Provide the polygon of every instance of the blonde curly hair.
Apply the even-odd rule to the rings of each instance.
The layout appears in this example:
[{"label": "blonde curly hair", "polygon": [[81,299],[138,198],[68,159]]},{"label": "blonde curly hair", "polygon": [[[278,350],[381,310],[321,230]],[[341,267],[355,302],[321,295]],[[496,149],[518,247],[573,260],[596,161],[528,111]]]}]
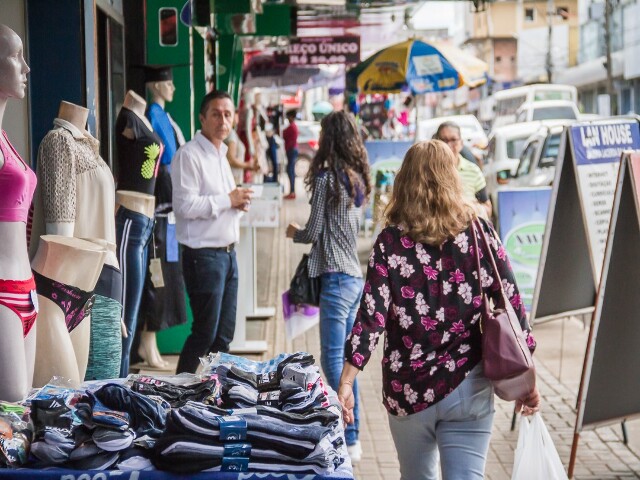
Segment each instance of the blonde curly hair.
[{"label": "blonde curly hair", "polygon": [[468,227],[474,216],[474,209],[464,197],[461,180],[457,171],[457,159],[447,144],[439,140],[431,140],[417,143],[410,148],[404,158],[402,165],[395,178],[390,202],[385,211],[386,225],[400,226],[412,240],[431,245],[439,245],[463,231]]}]

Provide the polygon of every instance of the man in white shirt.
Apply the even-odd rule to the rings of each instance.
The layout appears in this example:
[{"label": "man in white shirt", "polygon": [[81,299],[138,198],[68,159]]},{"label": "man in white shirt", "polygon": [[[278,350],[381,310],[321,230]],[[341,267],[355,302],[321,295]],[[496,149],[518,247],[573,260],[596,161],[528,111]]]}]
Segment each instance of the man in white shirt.
[{"label": "man in white shirt", "polygon": [[239,220],[244,211],[248,210],[251,200],[252,189],[236,188],[232,172],[226,157],[227,147],[223,142],[230,132],[234,115],[234,105],[228,93],[220,91],[212,91],[203,98],[200,110],[201,131],[178,150],[172,164],[173,206],[176,217],[176,235],[183,252],[183,273],[193,315],[192,329],[179,358],[177,373],[185,372],[194,373],[199,365],[199,358],[209,352],[227,352],[234,335],[236,317],[238,282],[238,270],[234,248],[239,238]]}]

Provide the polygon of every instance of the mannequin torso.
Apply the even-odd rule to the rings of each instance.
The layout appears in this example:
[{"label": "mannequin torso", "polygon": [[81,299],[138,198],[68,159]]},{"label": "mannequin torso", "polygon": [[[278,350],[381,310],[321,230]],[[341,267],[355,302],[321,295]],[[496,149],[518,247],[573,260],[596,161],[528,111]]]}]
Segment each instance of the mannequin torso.
[{"label": "mannequin torso", "polygon": [[122,190],[118,190],[116,193],[116,212],[120,205],[130,210],[142,214],[150,218],[154,218],[155,202],[155,197],[150,195],[137,192]]},{"label": "mannequin torso", "polygon": [[[149,129],[153,131],[153,127],[145,116],[146,102],[145,100],[133,91],[129,90],[126,95],[123,103],[123,107],[128,109],[135,113],[145,124]],[[125,129],[123,133],[126,137],[132,139],[134,138],[130,130]]]},{"label": "mannequin torso", "polygon": [[[41,386],[47,383],[55,374],[70,379],[76,385],[84,379],[89,348],[90,332],[90,319],[86,318],[72,331],[68,333],[65,315],[61,308],[49,298],[39,294],[40,311],[37,324],[38,336],[36,355],[36,367],[34,377],[34,386]],[[34,271],[50,280],[87,292],[93,291],[103,266],[107,251],[100,245],[76,238],[51,235],[45,235],[40,238],[39,247],[31,265]]]}]

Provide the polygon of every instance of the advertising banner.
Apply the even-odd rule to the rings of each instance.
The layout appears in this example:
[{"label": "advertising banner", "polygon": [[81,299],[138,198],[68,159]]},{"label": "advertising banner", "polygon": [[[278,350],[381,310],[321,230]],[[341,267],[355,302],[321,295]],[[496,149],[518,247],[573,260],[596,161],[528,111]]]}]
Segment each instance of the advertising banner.
[{"label": "advertising banner", "polygon": [[621,155],[624,150],[640,149],[640,130],[637,121],[625,121],[625,122],[577,125],[570,126],[570,132],[588,235],[597,276],[599,276],[603,258],[606,240],[608,234],[611,211]]},{"label": "advertising banner", "polygon": [[274,58],[276,63],[299,66],[329,64],[356,64],[360,62],[360,36],[336,36],[334,37],[295,37],[291,38],[288,46],[284,49],[274,53]]},{"label": "advertising banner", "polygon": [[498,225],[501,239],[509,257],[525,308],[529,312],[531,308],[542,247],[548,209],[551,193],[551,187],[542,187],[533,189],[508,189],[498,191],[498,209],[499,221]]}]

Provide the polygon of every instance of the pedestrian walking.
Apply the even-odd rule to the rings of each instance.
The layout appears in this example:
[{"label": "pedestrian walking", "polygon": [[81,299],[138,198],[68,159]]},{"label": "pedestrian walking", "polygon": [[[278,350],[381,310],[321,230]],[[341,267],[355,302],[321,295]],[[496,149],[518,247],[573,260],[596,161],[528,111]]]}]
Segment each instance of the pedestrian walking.
[{"label": "pedestrian walking", "polygon": [[252,190],[236,187],[230,165],[226,158],[227,146],[222,142],[230,135],[234,114],[234,105],[228,93],[221,91],[213,91],[205,95],[201,103],[199,118],[202,126],[193,139],[179,149],[172,164],[173,196],[173,205],[176,216],[176,236],[183,249],[183,268],[186,287],[193,315],[193,325],[179,358],[177,373],[186,372],[195,373],[199,363],[199,358],[209,352],[227,352],[234,335],[236,316],[238,285],[238,270],[234,248],[239,239],[239,222],[241,216],[250,206]]},{"label": "pedestrian walking", "polygon": [[[309,261],[309,274],[311,278],[320,277],[320,322],[321,366],[330,386],[337,390],[344,359],[344,344],[347,334],[351,331],[362,292],[362,272],[357,252],[357,243],[362,207],[371,190],[367,156],[353,116],[345,112],[331,112],[321,122],[321,131],[318,151],[311,163],[306,183],[311,192],[311,214],[304,229],[290,223],[285,234],[296,243],[312,243]],[[359,426],[357,386],[354,382],[354,422],[346,428],[345,437],[351,459],[355,462],[359,460],[362,452],[358,436]]]},{"label": "pedestrian walking", "polygon": [[462,154],[464,146],[460,127],[454,122],[447,121],[440,124],[434,136],[434,138],[442,141],[448,145],[454,153],[457,159],[457,169],[462,181],[463,193],[476,209],[476,213],[484,218],[491,218],[492,212],[492,207],[486,187],[486,181],[484,175],[478,165],[464,157]]},{"label": "pedestrian walking", "polygon": [[[473,237],[474,210],[464,196],[455,155],[442,141],[420,142],[410,148],[395,179],[391,200],[386,212],[386,227],[377,238],[370,256],[362,301],[352,330],[345,344],[345,361],[338,392],[347,423],[354,422],[356,396],[354,387],[357,374],[365,367],[381,336],[385,334],[383,369],[383,402],[388,412],[389,425],[398,454],[402,480],[436,480],[439,455],[443,480],[483,478],[494,413],[492,384],[483,375],[481,360],[481,288],[496,302],[500,295],[500,285],[488,255],[494,256],[504,289],[519,319],[531,350],[536,347],[506,253],[490,223],[479,218],[474,224],[484,230],[491,244],[485,245],[479,232],[478,245],[482,252],[481,271],[477,271]],[[535,391],[517,404],[524,414],[535,413],[539,403],[539,392]]]},{"label": "pedestrian walking", "polygon": [[287,111],[286,116],[289,122],[289,126],[283,131],[283,138],[285,145],[285,150],[287,158],[287,172],[290,183],[290,193],[283,198],[288,199],[295,199],[295,165],[298,155],[298,127],[295,122],[297,113],[297,109]]}]

